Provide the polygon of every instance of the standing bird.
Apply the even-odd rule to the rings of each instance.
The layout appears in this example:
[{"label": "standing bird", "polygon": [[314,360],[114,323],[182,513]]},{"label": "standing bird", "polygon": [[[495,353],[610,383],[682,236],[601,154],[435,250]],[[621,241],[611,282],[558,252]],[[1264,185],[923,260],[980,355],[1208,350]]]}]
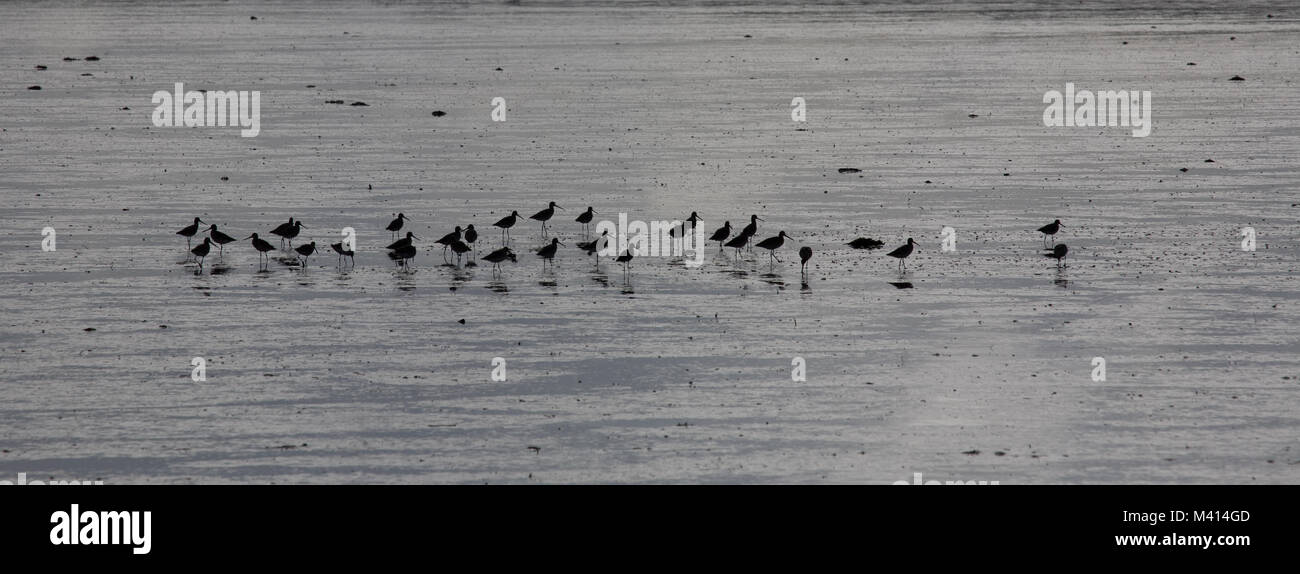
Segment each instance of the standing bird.
[{"label": "standing bird", "polygon": [[218,230],[217,225],[213,224],[208,229],[210,239],[219,246],[219,251],[222,255],[224,244],[231,243],[238,240]]},{"label": "standing bird", "polygon": [[556,238],[552,238],[552,242],[538,250],[537,255],[544,258],[544,267],[547,262],[553,262],[553,259],[558,249],[558,245],[565,245]]},{"label": "standing bird", "polygon": [[195,217],[193,223],[176,232],[176,234],[187,238],[187,249],[191,248],[191,238],[197,234],[199,230],[199,225],[203,223],[199,217]]},{"label": "standing bird", "polygon": [[462,229],[460,226],[456,226],[454,231],[445,235],[434,242],[444,246],[444,250],[443,254],[445,259],[447,249],[452,243],[461,241],[462,233]]},{"label": "standing bird", "polygon": [[780,260],[775,259],[775,250],[779,248],[784,244],[784,240],[789,237],[784,231],[780,231],[778,235],[764,240],[756,245],[760,248],[768,249],[773,263]]},{"label": "standing bird", "polygon": [[457,263],[459,264],[463,254],[470,251],[471,249],[464,241],[455,241],[450,244],[450,249],[457,255]]},{"label": "standing bird", "polygon": [[694,229],[698,222],[703,221],[702,218],[698,217],[697,213],[694,210],[681,226],[674,227],[669,230],[670,237],[685,237],[687,233]]},{"label": "standing bird", "polygon": [[906,244],[895,249],[886,255],[899,259],[899,264],[900,272],[905,269],[905,259],[912,254],[915,244],[912,238],[909,238]]},{"label": "standing bird", "polygon": [[349,249],[345,249],[343,242],[331,244],[331,248],[338,254],[339,266],[341,266],[342,258],[346,256],[352,261],[353,266],[355,266],[354,255],[354,251]]},{"label": "standing bird", "polygon": [[203,260],[210,253],[211,239],[205,237],[204,242],[190,250],[191,253],[199,258],[199,267],[203,267]]},{"label": "standing bird", "polygon": [[472,249],[478,237],[478,233],[475,229],[473,223],[467,226],[463,235],[463,242]]},{"label": "standing bird", "polygon": [[499,270],[500,266],[500,263],[508,259],[513,262],[517,261],[515,254],[507,247],[502,247],[481,258],[492,263],[494,271]]},{"label": "standing bird", "polygon": [[578,215],[575,221],[584,225],[584,236],[589,233],[589,225],[593,219],[595,213],[593,208],[590,205],[586,211]]},{"label": "standing bird", "polygon": [[846,244],[847,245],[855,249],[866,249],[871,250],[880,248],[884,246],[883,241],[870,238],[860,237]]},{"label": "standing bird", "polygon": [[414,236],[413,232],[408,231],[405,237],[394,242],[386,247],[387,249],[392,250],[400,249],[406,246],[412,245],[412,239],[421,239],[417,236]]},{"label": "standing bird", "polygon": [[1044,234],[1044,241],[1046,247],[1049,236],[1052,241],[1054,241],[1054,237],[1058,232],[1062,226],[1061,221],[1057,219],[1052,223],[1041,227],[1036,231],[1038,231]]},{"label": "standing bird", "polygon": [[391,233],[390,239],[395,238],[395,233],[399,231],[403,227],[404,221],[409,221],[409,218],[406,218],[403,213],[398,213],[395,219],[390,222],[386,228],[387,231],[388,229]]},{"label": "standing bird", "polygon": [[805,246],[800,249],[799,253],[801,261],[801,274],[806,276],[806,266],[813,254],[812,248]]},{"label": "standing bird", "polygon": [[633,258],[632,250],[627,250],[616,258],[616,262],[624,264],[625,270],[625,275],[630,272],[630,262]]},{"label": "standing bird", "polygon": [[599,261],[600,251],[604,245],[608,240],[608,229],[603,231],[601,236],[589,242],[580,242],[576,243],[577,247],[587,252],[588,255],[595,253],[597,258],[597,265],[599,265]]},{"label": "standing bird", "polygon": [[716,230],[709,239],[711,241],[717,241],[722,245],[731,234],[731,226],[729,221],[725,221],[724,226]]},{"label": "standing bird", "polygon": [[750,236],[743,231],[725,243],[724,247],[735,248],[737,256],[739,257],[741,249],[748,243]]},{"label": "standing bird", "polygon": [[269,263],[269,255],[266,254],[276,248],[273,245],[262,239],[255,233],[244,239],[251,239],[253,247],[259,252],[259,262],[262,257],[266,257],[267,262]]},{"label": "standing bird", "polygon": [[316,244],[314,241],[309,244],[300,246],[294,249],[299,254],[300,263],[305,269],[306,265],[306,259],[316,252]]},{"label": "standing bird", "polygon": [[294,220],[291,216],[286,224],[284,222],[271,231],[272,234],[278,234],[288,230],[294,226]]},{"label": "standing bird", "polygon": [[510,215],[505,217],[494,223],[494,226],[501,228],[503,235],[503,243],[509,243],[509,229],[515,225],[519,216],[518,211],[513,211]]},{"label": "standing bird", "polygon": [[1044,254],[1046,257],[1055,258],[1058,263],[1058,267],[1063,265],[1068,253],[1068,247],[1064,244],[1056,244],[1051,253]]},{"label": "standing bird", "polygon": [[756,215],[751,215],[751,221],[742,231],[742,235],[746,236],[746,241],[756,235],[758,227],[757,224],[758,221],[764,221]]},{"label": "standing bird", "polygon": [[306,227],[300,221],[294,221],[292,225],[281,230],[279,226],[274,230],[271,233],[282,237],[282,242],[287,239],[288,241],[289,248],[292,249],[292,239],[297,237],[299,234],[301,229]]},{"label": "standing bird", "polygon": [[415,257],[417,251],[415,246],[408,244],[397,249],[391,250],[388,255],[389,258],[397,262],[398,266],[409,270],[409,261]]},{"label": "standing bird", "polygon": [[546,209],[540,211],[530,217],[530,219],[537,220],[542,222],[542,234],[544,238],[546,234],[547,221],[553,217],[556,208],[562,209],[564,208],[558,206],[555,201],[551,201]]}]

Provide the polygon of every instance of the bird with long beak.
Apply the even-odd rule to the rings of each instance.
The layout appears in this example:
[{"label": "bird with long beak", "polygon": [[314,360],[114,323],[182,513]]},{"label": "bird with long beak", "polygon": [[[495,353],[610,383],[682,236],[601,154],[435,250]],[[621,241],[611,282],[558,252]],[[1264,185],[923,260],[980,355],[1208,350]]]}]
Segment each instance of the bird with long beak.
[{"label": "bird with long beak", "polygon": [[1052,242],[1055,236],[1063,226],[1060,220],[1056,219],[1054,222],[1039,228],[1037,231],[1044,234],[1044,246],[1048,245],[1049,237]]},{"label": "bird with long beak", "polygon": [[259,252],[259,263],[264,256],[266,259],[266,263],[269,263],[269,252],[275,249],[273,245],[262,239],[255,232],[248,237],[244,238],[246,240],[251,239],[253,247]]},{"label": "bird with long beak", "polygon": [[386,247],[388,250],[396,250],[411,245],[414,239],[420,239],[419,237],[414,235],[413,232],[408,231],[405,237],[394,242]]},{"label": "bird with long beak", "polygon": [[510,215],[502,218],[493,225],[502,229],[503,243],[509,243],[509,231],[516,223],[519,217],[518,211],[512,211]]},{"label": "bird with long beak", "polygon": [[551,243],[546,245],[537,251],[537,256],[544,258],[544,267],[548,262],[552,262],[558,250],[558,246],[565,245],[556,238],[552,238]]},{"label": "bird with long beak", "polygon": [[354,254],[354,250],[348,249],[345,248],[343,242],[331,244],[331,248],[338,254],[338,265],[342,267],[342,258],[346,256],[351,260],[353,266],[355,266]]},{"label": "bird with long beak", "polygon": [[403,226],[404,221],[410,221],[403,213],[398,213],[395,219],[390,222],[386,228],[392,233],[390,239],[395,238],[395,233],[399,231]]},{"label": "bird with long beak", "polygon": [[899,260],[899,266],[900,272],[905,270],[905,259],[911,255],[916,244],[912,238],[908,238],[907,243],[886,254],[888,256],[896,258]]},{"label": "bird with long beak", "polygon": [[731,234],[731,225],[729,221],[725,221],[723,227],[719,228],[713,233],[709,239],[711,241],[718,241],[721,246]]},{"label": "bird with long beak", "polygon": [[200,224],[205,223],[199,217],[195,217],[192,224],[187,226],[176,232],[176,234],[187,238],[187,249],[191,249],[191,238],[195,236],[198,233]]},{"label": "bird with long beak", "polygon": [[306,228],[306,226],[302,224],[300,220],[294,221],[292,225],[281,230],[280,226],[270,232],[281,237],[282,241],[287,240],[289,248],[292,249],[292,239],[297,237],[302,229]]},{"label": "bird with long beak", "polygon": [[553,201],[551,201],[546,209],[540,211],[531,216],[530,219],[536,220],[542,222],[542,234],[544,238],[546,234],[547,222],[553,217],[556,208],[563,210],[563,208],[559,206]]},{"label": "bird with long beak", "polygon": [[757,223],[759,221],[765,221],[757,215],[751,215],[751,222],[742,230],[742,234],[749,238],[755,237],[758,228]]},{"label": "bird with long beak", "polygon": [[224,244],[231,243],[238,240],[218,230],[217,224],[212,224],[208,229],[210,239],[219,246],[219,251],[223,256],[223,250]]},{"label": "bird with long beak", "polygon": [[461,241],[463,231],[460,226],[456,226],[453,232],[447,234],[435,241],[435,243],[440,244],[444,246],[444,260],[446,257],[446,251],[453,242]]},{"label": "bird with long beak", "polygon": [[765,239],[757,244],[758,248],[768,249],[773,263],[780,260],[775,257],[775,250],[781,247],[784,243],[785,239],[790,237],[784,231],[780,231],[778,235],[776,236]]},{"label": "bird with long beak", "polygon": [[694,229],[695,225],[703,220],[693,211],[687,219],[680,226],[672,227],[669,231],[670,236],[675,238],[680,237],[684,237]]},{"label": "bird with long beak", "polygon": [[204,242],[189,251],[200,259],[198,263],[200,268],[203,266],[203,261],[210,251],[211,242],[211,238],[204,238]]},{"label": "bird with long beak", "polygon": [[300,246],[294,249],[298,254],[301,266],[305,268],[307,259],[316,252],[316,244],[314,241],[309,244]]},{"label": "bird with long beak", "polygon": [[593,208],[589,206],[586,211],[579,214],[575,220],[577,222],[583,224],[585,237],[589,232],[589,225],[593,219],[595,213]]}]

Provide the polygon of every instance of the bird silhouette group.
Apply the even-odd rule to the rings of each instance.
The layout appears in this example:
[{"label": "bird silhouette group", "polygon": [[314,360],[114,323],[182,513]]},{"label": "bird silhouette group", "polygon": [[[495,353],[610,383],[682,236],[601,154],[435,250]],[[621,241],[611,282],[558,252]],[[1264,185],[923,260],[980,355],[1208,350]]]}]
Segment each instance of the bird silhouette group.
[{"label": "bird silhouette group", "polygon": [[[707,237],[707,241],[717,242],[723,250],[733,248],[738,258],[742,250],[755,247],[768,250],[771,265],[781,262],[776,252],[793,238],[784,231],[755,243],[760,216],[750,215],[749,223],[737,233],[728,220]],[[206,229],[199,228],[207,222],[196,216],[192,223],[176,232],[187,239],[187,248],[196,260],[200,270],[213,245],[218,246],[219,256],[224,255],[224,246],[237,240],[210,223]],[[385,229],[390,232],[393,242],[386,246],[388,256],[401,270],[409,271],[418,251],[415,241],[423,239],[408,230],[402,238],[396,237],[410,219],[403,213],[397,213]],[[442,246],[443,261],[449,264],[453,255],[458,266],[466,255],[472,257],[480,236],[472,223],[464,227],[459,226],[433,243]],[[318,252],[315,241],[293,247],[293,242],[307,226],[300,220],[290,219],[268,232],[281,239],[280,249],[292,254],[292,261],[305,268],[309,258]],[[543,260],[543,268],[552,264],[560,248],[569,246],[556,237],[547,237],[557,209],[565,209],[553,202],[528,218],[541,223],[541,235],[547,241],[533,251]],[[480,258],[493,264],[493,274],[501,272],[504,261],[518,262],[517,254],[510,247],[510,233],[521,218],[517,210],[492,224],[501,230],[501,246]],[[1057,220],[1037,229],[1043,236],[1046,257],[1057,259],[1057,266],[1064,266],[1069,249],[1065,244],[1054,244],[1055,237],[1064,226]],[[589,255],[595,254],[598,268],[601,252],[608,252],[609,233],[606,229],[598,238],[575,242],[575,246]],[[259,254],[259,269],[265,269],[276,247],[257,233],[245,237]],[[898,260],[898,272],[906,274],[906,261],[919,246],[912,237],[884,255]],[[668,231],[671,238],[682,240],[705,220],[692,211],[689,217]],[[331,245],[342,268],[345,258],[355,267],[354,244],[339,242]],[[856,250],[873,250],[885,247],[883,240],[859,237],[844,244]],[[590,206],[573,220],[582,225],[582,237],[589,238],[590,226],[597,212]],[[808,264],[813,255],[812,247],[802,246],[799,250],[801,275],[806,277]],[[626,248],[614,258],[629,274],[634,252]],[[202,243],[192,246],[192,239],[201,232],[208,232]]]}]

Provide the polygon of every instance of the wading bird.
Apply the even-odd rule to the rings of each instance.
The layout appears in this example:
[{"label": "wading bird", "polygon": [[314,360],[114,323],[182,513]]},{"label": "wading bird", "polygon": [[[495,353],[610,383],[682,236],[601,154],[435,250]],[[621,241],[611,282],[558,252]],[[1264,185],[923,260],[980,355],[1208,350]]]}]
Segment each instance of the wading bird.
[{"label": "wading bird", "polygon": [[414,235],[413,232],[408,231],[405,237],[394,242],[387,246],[386,249],[393,250],[400,249],[404,247],[412,245],[414,239],[420,239],[419,237]]},{"label": "wading bird", "polygon": [[398,213],[395,219],[390,222],[385,229],[391,231],[390,238],[391,239],[395,238],[395,233],[399,231],[403,227],[404,221],[409,221],[409,218],[406,218],[403,213]]},{"label": "wading bird", "polygon": [[238,240],[218,230],[217,225],[213,224],[208,228],[209,236],[212,240],[212,242],[217,244],[219,247],[219,251],[222,255],[224,244],[231,243]]},{"label": "wading bird", "polygon": [[447,234],[434,242],[444,246],[444,250],[443,254],[445,259],[447,250],[452,243],[455,242],[461,241],[463,231],[460,226],[456,226],[453,232]]},{"label": "wading bird", "polygon": [[725,243],[724,247],[735,248],[737,256],[739,257],[741,249],[748,243],[750,236],[743,231],[741,233]]},{"label": "wading bird", "polygon": [[584,236],[589,233],[589,225],[593,219],[595,213],[593,208],[589,206],[586,211],[578,215],[575,221],[582,224],[584,228]]},{"label": "wading bird", "polygon": [[899,259],[899,266],[900,272],[905,270],[905,259],[912,254],[915,244],[912,238],[909,238],[906,244],[895,249],[886,255],[892,257]]},{"label": "wading bird", "polygon": [[715,241],[719,242],[720,246],[724,243],[731,234],[731,225],[729,221],[725,221],[724,226],[716,230],[709,239],[711,241]]},{"label": "wading bird", "polygon": [[507,247],[502,247],[482,257],[483,259],[492,263],[494,272],[500,270],[500,263],[508,259],[513,262],[517,262],[516,255]]},{"label": "wading bird", "polygon": [[463,235],[463,242],[472,249],[478,237],[478,233],[475,229],[473,223],[467,226]]},{"label": "wading bird", "polygon": [[555,201],[551,201],[546,209],[540,211],[531,216],[530,219],[536,220],[542,222],[542,234],[544,238],[546,234],[547,223],[553,216],[556,208],[563,210],[563,208],[558,206]]},{"label": "wading bird", "polygon": [[300,221],[294,221],[292,225],[282,230],[278,227],[270,233],[283,237],[282,238],[282,244],[284,240],[288,240],[289,249],[292,249],[292,239],[296,238],[299,234],[301,229],[306,228]]},{"label": "wading bird", "polygon": [[757,244],[758,247],[769,250],[770,256],[773,263],[780,260],[775,258],[775,250],[781,247],[784,243],[785,239],[789,237],[784,231],[780,231],[778,235],[776,236],[765,239]]},{"label": "wading bird", "polygon": [[195,217],[193,223],[176,232],[176,234],[187,238],[187,249],[191,248],[191,238],[195,236],[198,233],[200,224],[203,223],[199,217]]},{"label": "wading bird", "polygon": [[509,229],[515,225],[519,216],[518,211],[513,211],[510,215],[500,219],[493,225],[502,229],[503,240],[504,244],[509,242]]},{"label": "wading bird", "polygon": [[254,233],[244,239],[252,239],[252,245],[259,253],[259,263],[264,256],[268,264],[269,262],[269,252],[275,249],[273,245],[262,239],[255,233]]},{"label": "wading bird", "polygon": [[801,260],[801,274],[806,276],[806,266],[813,254],[812,248],[805,246],[800,249],[799,253]]},{"label": "wading bird", "polygon": [[757,224],[758,221],[765,221],[756,215],[751,215],[751,221],[742,231],[742,235],[746,236],[746,241],[756,235],[758,227]]},{"label": "wading bird", "polygon": [[692,231],[697,224],[702,221],[694,210],[682,225],[671,228],[669,231],[670,236],[675,238],[680,237],[685,237],[686,234]]},{"label": "wading bird", "polygon": [[632,250],[627,250],[616,258],[616,262],[623,264],[625,269],[625,275],[630,273],[630,263],[633,258]]},{"label": "wading bird", "polygon": [[1057,234],[1061,227],[1063,227],[1059,219],[1055,219],[1053,223],[1041,227],[1036,231],[1038,231],[1044,234],[1044,244],[1047,245],[1049,238],[1054,242],[1054,236]]},{"label": "wading bird", "polygon": [[203,267],[203,261],[210,251],[211,242],[211,238],[205,238],[204,242],[190,250],[191,253],[199,258],[199,267]]},{"label": "wading bird", "polygon": [[308,258],[316,252],[316,244],[314,241],[308,244],[300,246],[295,249],[299,256],[300,263],[305,269],[306,265],[306,259]]},{"label": "wading bird", "polygon": [[537,255],[544,258],[544,268],[547,262],[553,262],[553,259],[560,245],[565,245],[558,240],[558,238],[552,238],[551,243],[538,250]]},{"label": "wading bird", "polygon": [[352,265],[355,266],[354,255],[354,250],[345,249],[343,242],[336,243],[331,244],[331,248],[338,254],[338,263],[340,267],[342,264],[342,258],[346,256],[352,261]]},{"label": "wading bird", "polygon": [[589,255],[596,253],[597,262],[597,266],[599,266],[599,261],[600,251],[608,240],[608,229],[603,231],[601,236],[589,242],[580,242],[576,243],[577,247],[585,251]]},{"label": "wading bird", "polygon": [[450,249],[456,254],[458,265],[461,261],[462,254],[469,252],[471,249],[464,241],[455,241],[450,244]]},{"label": "wading bird", "polygon": [[409,270],[409,261],[415,257],[417,251],[415,246],[409,244],[393,250],[388,253],[388,257],[396,262],[398,266]]}]

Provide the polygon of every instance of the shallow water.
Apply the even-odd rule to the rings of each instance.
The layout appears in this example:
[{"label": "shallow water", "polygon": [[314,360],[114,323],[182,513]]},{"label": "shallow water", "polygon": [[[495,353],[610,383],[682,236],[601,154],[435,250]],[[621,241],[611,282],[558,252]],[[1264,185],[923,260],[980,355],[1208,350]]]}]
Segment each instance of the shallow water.
[{"label": "shallow water", "polygon": [[[0,474],[142,483],[205,482],[890,482],[913,477],[1029,483],[1294,483],[1300,479],[1296,168],[1300,21],[1255,5],[1198,3],[1127,9],[1127,2],[1068,9],[1042,4],[696,5],[341,3],[324,8],[240,3],[8,3],[0,23],[0,194],[0,287]],[[761,215],[760,237],[790,233],[775,265],[759,249],[739,259],[711,245],[703,268],[639,257],[629,269],[583,255],[575,217],[589,204],[609,219],[676,220],[698,210],[707,230]],[[175,231],[197,215],[239,238],[299,217],[322,248],[349,225],[358,231],[356,266],[341,272],[328,251],[301,270],[277,254],[263,273],[246,240],[196,271]],[[1124,128],[1043,128],[1041,95],[1070,81],[1082,88],[1151,90],[1155,129],[1144,139]],[[178,81],[193,89],[261,90],[261,135],[242,139],[235,128],[153,128],[151,94]],[[566,247],[549,269],[530,250],[544,243],[533,220],[514,228],[519,260],[494,277],[489,265],[447,266],[433,240],[457,225],[476,224],[484,253],[502,240],[491,223],[515,209],[526,217],[553,200],[565,208],[552,223]],[[397,271],[384,255],[387,223],[398,210],[410,216],[420,252],[409,273]],[[1063,219],[1068,268],[1042,256],[1039,225]],[[902,276],[884,253],[911,236],[921,245]],[[885,250],[856,252],[843,244],[859,235],[884,239]],[[795,253],[804,244],[815,250],[805,287]],[[790,122],[791,98],[808,100],[808,122]],[[492,98],[507,98],[507,122],[491,122]],[[57,229],[57,252],[41,251],[42,227]],[[207,360],[207,381],[190,381],[191,358]],[[1244,226],[1258,230],[1257,251],[1240,249]],[[942,227],[955,228],[956,252],[940,250]],[[792,358],[806,359],[807,381],[791,381]],[[1106,381],[1092,381],[1092,358],[1106,358]],[[506,359],[507,381],[491,380],[494,357]]]}]

